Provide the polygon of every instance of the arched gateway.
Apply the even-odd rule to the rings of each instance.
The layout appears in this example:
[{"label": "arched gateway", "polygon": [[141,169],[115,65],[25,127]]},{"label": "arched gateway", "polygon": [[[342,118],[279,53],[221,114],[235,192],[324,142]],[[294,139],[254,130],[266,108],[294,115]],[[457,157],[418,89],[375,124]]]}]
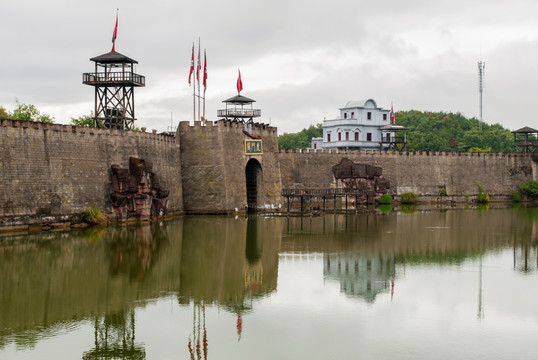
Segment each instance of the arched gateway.
[{"label": "arched gateway", "polygon": [[263,175],[262,168],[258,160],[251,158],[247,163],[245,170],[246,181],[247,201],[247,208],[248,212],[256,212],[258,208],[258,203],[262,200],[260,196],[263,184]]}]

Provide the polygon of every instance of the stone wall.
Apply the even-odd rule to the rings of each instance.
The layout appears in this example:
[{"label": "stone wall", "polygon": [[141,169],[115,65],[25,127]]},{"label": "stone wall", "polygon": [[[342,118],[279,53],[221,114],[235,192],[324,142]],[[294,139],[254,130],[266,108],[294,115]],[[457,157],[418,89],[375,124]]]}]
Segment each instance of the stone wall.
[{"label": "stone wall", "polygon": [[159,177],[163,185],[170,190],[168,205],[168,212],[183,211],[179,147],[174,137],[138,132],[123,132],[114,130],[7,120],[1,120],[0,128],[0,225],[29,224],[62,220],[81,215],[87,207],[96,207],[110,211],[111,207],[110,195],[112,191],[110,171],[111,165],[115,164],[126,167],[131,156],[140,158],[152,162],[154,171]]},{"label": "stone wall", "polygon": [[[145,133],[28,122],[1,120],[0,128],[0,226],[47,223],[79,217],[88,206],[104,209],[111,215],[111,165],[127,167],[131,156],[151,162],[163,188],[170,190],[168,201],[168,212],[213,213],[244,211],[247,204],[246,167],[248,160],[256,159],[262,167],[262,179],[258,194],[258,209],[268,209],[281,207],[281,189],[328,188],[336,186],[332,167],[347,158],[357,163],[382,167],[382,176],[390,182],[390,192],[395,195],[410,191],[425,196],[436,196],[443,187],[449,195],[460,196],[477,194],[479,185],[492,196],[508,198],[522,182],[538,178],[538,157],[527,154],[490,154],[411,152],[406,153],[370,151],[278,152],[277,128],[261,124],[251,124],[247,129],[243,123],[228,121],[200,123],[181,122],[175,137]],[[262,137],[264,154],[253,156],[244,155],[244,139],[248,137],[244,130],[252,135]]]},{"label": "stone wall", "polygon": [[411,191],[419,195],[438,195],[441,188],[445,187],[448,195],[470,195],[478,193],[478,184],[490,195],[507,196],[514,192],[518,184],[537,178],[537,166],[529,154],[469,153],[407,152],[402,153],[394,152],[364,151],[282,152],[278,153],[282,177],[282,189],[309,188],[326,188],[335,186],[335,180],[332,171],[332,166],[340,163],[343,158],[347,158],[357,163],[373,165],[381,167],[383,177],[389,179],[392,194],[400,194]]},{"label": "stone wall", "polygon": [[204,212],[227,212],[239,210],[245,210],[247,204],[245,167],[248,161],[253,158],[260,163],[263,174],[263,185],[259,192],[258,207],[263,208],[278,207],[281,200],[281,185],[276,128],[259,124],[252,124],[247,132],[261,137],[263,142],[263,154],[254,156],[244,154],[244,139],[248,137],[242,132],[245,128],[243,123],[222,120],[214,123],[208,120],[205,124],[196,121],[192,127],[188,121],[180,122],[178,129],[181,147],[181,169],[183,180],[184,210],[189,213]]}]

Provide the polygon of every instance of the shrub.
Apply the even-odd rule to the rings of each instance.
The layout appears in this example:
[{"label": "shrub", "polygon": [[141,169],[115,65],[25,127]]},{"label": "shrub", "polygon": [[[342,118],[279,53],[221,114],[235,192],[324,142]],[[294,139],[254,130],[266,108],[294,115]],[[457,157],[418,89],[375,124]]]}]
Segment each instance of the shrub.
[{"label": "shrub", "polygon": [[512,196],[512,199],[514,203],[519,203],[521,201],[521,197],[518,191],[515,191]]},{"label": "shrub", "polygon": [[490,198],[488,194],[486,193],[481,185],[477,184],[478,188],[477,201],[479,204],[487,204],[490,202]]},{"label": "shrub", "polygon": [[392,204],[392,198],[388,193],[387,195],[386,193],[382,195],[379,200],[379,204]]},{"label": "shrub", "polygon": [[401,195],[401,203],[404,204],[412,204],[416,203],[417,197],[417,195],[413,192],[408,192]]},{"label": "shrub", "polygon": [[439,194],[441,196],[448,196],[446,189],[446,187],[442,187],[441,189],[440,187]]},{"label": "shrub", "polygon": [[83,221],[93,225],[103,222],[107,220],[106,215],[98,208],[90,207],[86,209],[86,210],[83,217]]},{"label": "shrub", "polygon": [[487,193],[483,192],[479,192],[477,196],[477,202],[480,204],[485,204],[489,203],[490,199],[489,195]]},{"label": "shrub", "polygon": [[529,180],[523,184],[518,185],[519,191],[521,194],[526,195],[533,198],[538,198],[538,181]]}]

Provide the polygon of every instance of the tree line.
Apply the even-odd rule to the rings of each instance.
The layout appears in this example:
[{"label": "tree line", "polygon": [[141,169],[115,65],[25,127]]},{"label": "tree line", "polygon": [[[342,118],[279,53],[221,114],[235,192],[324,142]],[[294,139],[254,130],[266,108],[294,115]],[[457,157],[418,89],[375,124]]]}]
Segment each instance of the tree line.
[{"label": "tree line", "polygon": [[[477,118],[467,118],[460,113],[432,112],[424,112],[413,110],[396,112],[395,116],[397,125],[401,125],[407,127],[407,143],[406,150],[411,151],[473,152],[513,152],[513,135],[510,130],[506,129],[501,124],[494,124],[490,125],[485,123],[480,124]],[[311,137],[321,137],[323,133],[321,122],[297,133],[279,135],[278,139],[279,149],[300,149],[311,148]]]}]

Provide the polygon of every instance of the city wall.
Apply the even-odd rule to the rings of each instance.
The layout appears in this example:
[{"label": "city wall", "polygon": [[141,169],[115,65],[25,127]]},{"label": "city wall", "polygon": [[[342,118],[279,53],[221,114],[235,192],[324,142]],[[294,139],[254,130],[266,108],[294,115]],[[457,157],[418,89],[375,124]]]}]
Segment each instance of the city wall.
[{"label": "city wall", "polygon": [[245,169],[249,160],[256,159],[261,165],[263,182],[258,190],[258,207],[268,209],[278,207],[281,202],[281,177],[278,153],[277,129],[266,125],[258,124],[251,124],[247,130],[250,134],[261,137],[263,142],[263,154],[254,156],[244,154],[244,124],[239,122],[224,120],[214,122],[208,121],[204,124],[196,121],[192,127],[188,121],[180,122],[178,129],[181,147],[181,170],[183,178],[183,205],[186,212],[222,212],[243,211],[247,205],[246,182]]},{"label": "city wall", "polygon": [[140,132],[123,132],[114,130],[8,120],[1,120],[0,128],[0,225],[12,225],[62,221],[68,220],[72,217],[81,216],[87,207],[95,207],[111,212],[110,194],[112,190],[110,170],[112,164],[128,167],[130,157],[141,158],[153,164],[153,172],[156,173],[164,187],[170,190],[168,201],[168,212],[183,212],[179,146],[174,137]]},{"label": "city wall", "polygon": [[[1,120],[0,128],[0,226],[37,224],[79,220],[87,207],[97,207],[113,217],[110,196],[112,190],[110,166],[128,167],[130,157],[138,157],[153,164],[153,171],[158,177],[163,188],[170,190],[167,207],[169,212],[188,213],[224,213],[244,211],[247,203],[246,166],[253,159],[261,165],[261,179],[257,189],[258,209],[273,209],[282,207],[281,189],[329,188],[337,186],[331,169],[345,157],[357,163],[374,165],[382,168],[382,176],[390,181],[390,192],[394,195],[412,191],[421,196],[438,196],[443,188],[448,195],[463,196],[477,194],[479,185],[494,199],[507,200],[520,184],[538,177],[538,155],[523,154],[406,152],[352,151],[278,151],[277,128],[262,124],[249,124],[246,129],[243,123],[225,120],[202,123],[181,122],[175,137],[146,133],[29,122]],[[250,136],[261,137],[263,142],[263,154],[252,156],[244,153],[244,139]]]},{"label": "city wall", "polygon": [[448,195],[469,195],[478,194],[478,185],[491,196],[505,197],[510,196],[517,189],[517,185],[533,179],[537,179],[537,162],[532,160],[531,154],[509,153],[467,153],[417,152],[343,151],[283,151],[278,154],[282,176],[282,187],[286,189],[335,187],[336,183],[332,172],[332,166],[340,163],[343,158],[347,158],[357,163],[374,165],[383,168],[382,176],[390,181],[391,193],[395,195],[413,191],[418,195],[439,195],[441,189],[445,188]]}]

